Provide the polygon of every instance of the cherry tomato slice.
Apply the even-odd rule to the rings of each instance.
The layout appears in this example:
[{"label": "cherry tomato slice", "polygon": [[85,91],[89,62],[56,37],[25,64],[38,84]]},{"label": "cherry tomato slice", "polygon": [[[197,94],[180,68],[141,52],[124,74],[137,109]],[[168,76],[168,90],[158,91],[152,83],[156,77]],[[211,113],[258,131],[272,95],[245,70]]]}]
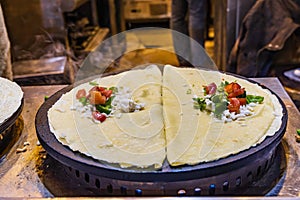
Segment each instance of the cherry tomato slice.
[{"label": "cherry tomato slice", "polygon": [[99,122],[104,122],[106,119],[107,118],[106,115],[97,111],[93,111],[92,114],[93,118],[96,120],[101,121]]},{"label": "cherry tomato slice", "polygon": [[214,83],[210,83],[209,85],[205,86],[203,86],[207,95],[210,95],[215,94],[217,87],[218,86]]},{"label": "cherry tomato slice", "polygon": [[224,91],[229,94],[234,92],[235,91],[242,88],[241,87],[238,83],[237,83],[233,82],[229,84],[224,87]]},{"label": "cherry tomato slice", "polygon": [[105,87],[95,86],[93,87],[88,91],[90,92],[95,91],[99,91],[101,92],[107,89]]},{"label": "cherry tomato slice", "polygon": [[243,88],[241,89],[235,89],[232,93],[228,93],[228,98],[236,97],[240,95],[243,95],[245,93],[245,89]]},{"label": "cherry tomato slice", "polygon": [[112,90],[105,90],[101,92],[103,96],[106,96],[104,97],[109,98],[112,94]]},{"label": "cherry tomato slice", "polygon": [[81,89],[77,91],[76,95],[76,99],[79,99],[83,97],[86,97],[86,93],[85,89]]},{"label": "cherry tomato slice", "polygon": [[247,102],[246,98],[237,98],[239,101],[241,106],[242,105],[246,105],[247,103]]},{"label": "cherry tomato slice", "polygon": [[101,92],[107,90],[105,89],[107,88],[98,86],[98,91],[100,91]]},{"label": "cherry tomato slice", "polygon": [[229,112],[232,112],[239,113],[240,109],[240,101],[236,98],[230,98],[230,100],[229,98],[230,102],[227,108],[228,108]]}]

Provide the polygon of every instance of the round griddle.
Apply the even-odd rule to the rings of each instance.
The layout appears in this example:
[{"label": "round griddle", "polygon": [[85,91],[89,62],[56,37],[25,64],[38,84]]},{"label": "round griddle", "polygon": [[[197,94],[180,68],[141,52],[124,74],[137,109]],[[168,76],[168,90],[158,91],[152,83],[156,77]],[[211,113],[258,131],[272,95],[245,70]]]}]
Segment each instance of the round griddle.
[{"label": "round griddle", "polygon": [[[53,104],[65,93],[71,90],[73,86],[69,86],[59,91],[44,102],[38,111],[35,122],[38,139],[47,152],[54,158],[66,166],[71,170],[75,169],[77,178],[81,172],[85,178],[90,176],[97,177],[93,179],[97,188],[101,189],[104,195],[122,195],[126,194],[133,195],[143,194],[154,195],[165,195],[192,194],[192,195],[201,193],[205,195],[216,194],[234,194],[234,192],[246,186],[260,177],[266,172],[273,162],[276,153],[276,149],[282,138],[286,129],[288,114],[285,106],[281,99],[273,92],[271,91],[278,99],[283,109],[283,115],[280,128],[273,137],[268,137],[260,144],[243,151],[237,154],[211,162],[202,163],[192,166],[170,167],[166,161],[161,170],[147,169],[126,169],[107,163],[101,162],[74,151],[60,143],[49,129],[47,113]],[[248,80],[253,83],[257,83],[251,80]],[[260,86],[266,89],[266,86]]]}]

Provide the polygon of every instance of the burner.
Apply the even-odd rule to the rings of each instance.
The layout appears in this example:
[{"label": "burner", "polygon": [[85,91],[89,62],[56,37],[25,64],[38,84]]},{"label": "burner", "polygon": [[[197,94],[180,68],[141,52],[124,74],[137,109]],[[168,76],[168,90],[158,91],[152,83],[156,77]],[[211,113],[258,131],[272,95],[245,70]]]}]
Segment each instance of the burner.
[{"label": "burner", "polygon": [[[62,164],[50,156],[44,160],[40,170],[43,172],[40,175],[43,182],[49,191],[51,191],[54,196],[132,196],[147,195],[142,188],[146,186],[146,184],[142,184],[122,185],[121,181],[106,179]],[[235,190],[229,192],[229,187],[232,187],[232,183],[229,181],[223,183],[222,190],[225,190],[225,195],[231,195],[270,196],[274,196],[278,194],[278,190],[276,188],[280,187],[280,182],[286,169],[286,159],[284,149],[281,144],[280,144],[271,158],[265,166],[257,166],[256,174],[248,175],[249,181],[246,183],[247,187],[241,190],[237,185],[234,186]],[[169,191],[159,189],[159,191],[153,191],[152,195],[162,195],[176,196],[180,196],[184,195],[189,196],[202,196],[213,195],[218,190],[215,179],[211,179],[210,182],[208,180],[206,187],[209,189],[210,193],[205,193],[206,188],[202,188],[196,185],[191,189],[186,189],[188,188],[178,186],[178,189],[171,192]],[[234,180],[235,184],[239,184],[241,180]],[[190,183],[195,185],[196,181],[195,180]],[[116,184],[119,184],[118,188],[116,188]]]}]

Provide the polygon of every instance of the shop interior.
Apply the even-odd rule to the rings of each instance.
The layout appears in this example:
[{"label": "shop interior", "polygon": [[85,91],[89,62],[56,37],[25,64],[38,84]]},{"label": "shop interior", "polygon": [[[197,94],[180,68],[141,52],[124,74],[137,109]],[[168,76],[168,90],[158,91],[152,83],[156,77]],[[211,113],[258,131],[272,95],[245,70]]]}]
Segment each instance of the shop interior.
[{"label": "shop interior", "polygon": [[[11,47],[12,67],[15,80],[22,84],[61,84],[74,82],[75,75],[85,57],[107,38],[127,30],[144,27],[153,27],[170,28],[171,6],[171,0],[158,0],[152,1],[142,0],[79,0],[57,1],[50,2],[42,0],[36,1],[10,1],[2,0],[3,13]],[[239,73],[239,70],[230,66],[230,55],[239,39],[239,35],[243,25],[244,17],[254,12],[254,16],[261,14],[254,7],[256,0],[247,1],[229,0],[216,3],[215,0],[209,0],[207,8],[207,24],[205,42],[205,50],[216,64],[219,70]],[[297,91],[299,80],[296,74],[299,63],[299,34],[295,31],[280,41],[281,47],[277,49],[269,49],[265,60],[268,70],[263,74],[258,73],[251,76],[275,76],[279,77],[295,100],[299,101],[299,91]],[[144,31],[138,35],[127,36],[141,41],[142,45],[148,49],[143,52],[152,60],[147,62],[162,61],[152,51],[156,48],[163,47],[172,50],[172,35],[162,29],[161,33]],[[171,57],[162,63],[178,64],[176,56]],[[149,53],[148,44],[152,49]],[[131,57],[132,63],[136,58]],[[267,22],[267,16],[263,16]],[[295,21],[300,20],[296,16]]]},{"label": "shop interior", "polygon": [[[104,181],[105,187],[101,185],[97,176],[77,170],[78,165],[72,168],[62,164],[50,157],[40,144],[36,144],[37,136],[26,136],[36,131],[34,120],[40,105],[45,103],[48,97],[77,82],[82,74],[82,67],[91,54],[112,38],[117,37],[110,46],[105,46],[107,53],[122,55],[115,59],[102,57],[95,62],[104,62],[108,65],[100,72],[106,75],[116,74],[144,64],[155,63],[162,64],[169,64],[179,67],[192,67],[190,62],[183,64],[175,53],[170,26],[172,0],[0,0],[4,20],[0,22],[0,35],[3,35],[0,45],[8,47],[2,62],[11,66],[0,75],[9,78],[20,85],[25,92],[25,103],[22,116],[25,120],[17,119],[17,126],[24,128],[26,134],[17,133],[12,144],[22,145],[26,142],[31,142],[24,154],[11,152],[0,161],[0,167],[7,172],[0,175],[0,183],[7,182],[12,184],[5,193],[8,197],[11,193],[16,197],[27,193],[20,188],[26,187],[31,194],[40,197],[67,196],[98,196],[99,188],[104,189],[106,196],[111,196],[113,192],[112,185]],[[279,0],[272,4],[272,0],[259,1],[255,0],[208,0],[204,49],[219,71],[236,74],[249,79],[259,82],[268,87],[274,87],[286,103],[291,121],[287,127],[289,133],[299,127],[297,121],[300,108],[300,30],[300,1],[294,0]],[[259,166],[260,180],[254,183],[244,194],[257,195],[261,194],[290,195],[295,196],[300,195],[297,190],[290,191],[289,186],[295,184],[292,176],[299,174],[298,166],[299,154],[294,148],[297,144],[294,135],[290,134],[278,149],[279,153],[272,157],[272,162],[278,165],[271,165],[269,161],[263,166]],[[280,182],[286,175],[290,179],[286,184]],[[293,151],[286,152],[288,142]],[[279,11],[283,15],[273,15]],[[290,155],[290,159],[286,158],[285,153]],[[10,151],[11,145],[4,154]],[[118,40],[120,33],[123,38]],[[293,169],[296,173],[290,173]]]}]

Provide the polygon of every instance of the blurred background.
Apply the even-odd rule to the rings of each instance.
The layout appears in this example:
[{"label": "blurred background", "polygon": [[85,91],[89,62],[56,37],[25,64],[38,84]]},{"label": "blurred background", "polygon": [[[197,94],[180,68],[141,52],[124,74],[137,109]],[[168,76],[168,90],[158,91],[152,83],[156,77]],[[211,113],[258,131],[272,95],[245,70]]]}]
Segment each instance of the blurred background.
[{"label": "blurred background", "polygon": [[[2,45],[9,45],[9,54],[5,55],[10,57],[12,78],[21,85],[66,84],[71,84],[74,80],[77,72],[86,56],[93,51],[107,38],[127,30],[144,27],[159,27],[169,29],[172,16],[172,0],[36,0],[1,0],[3,22],[1,26],[4,28],[1,34],[7,32],[7,38]],[[220,70],[234,73],[249,77],[262,77],[271,76],[278,77],[295,102],[299,106],[300,96],[300,52],[299,27],[300,17],[299,0],[265,0],[261,1],[251,0],[208,0],[205,10],[206,18],[205,24],[204,47],[207,53],[213,60]],[[128,34],[125,39],[138,41],[145,50],[124,56],[108,70],[116,71],[115,64],[120,68],[126,65],[144,62],[157,62],[181,66],[187,64],[181,62],[176,55],[166,52],[162,53],[155,52],[155,48],[170,49],[170,52],[174,52],[174,46],[171,33],[163,29],[159,32],[144,31],[137,34]],[[138,47],[127,44],[126,48],[136,49]]]}]

